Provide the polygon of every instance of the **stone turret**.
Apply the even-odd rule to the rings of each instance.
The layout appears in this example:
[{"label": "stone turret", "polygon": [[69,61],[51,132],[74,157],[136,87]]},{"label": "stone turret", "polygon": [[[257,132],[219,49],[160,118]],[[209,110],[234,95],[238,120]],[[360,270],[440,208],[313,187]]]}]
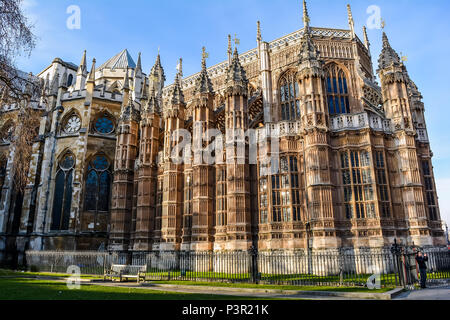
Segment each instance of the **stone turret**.
[{"label": "stone turret", "polygon": [[408,99],[408,86],[409,78],[405,67],[396,51],[391,47],[386,33],[383,33],[383,47],[378,61],[379,63],[378,73],[382,84],[383,102],[384,107],[387,117],[393,120],[394,124],[396,130],[404,129],[411,132],[413,130],[412,121],[412,117]]},{"label": "stone turret", "polygon": [[249,164],[249,145],[245,138],[245,135],[248,128],[248,80],[244,69],[240,62],[237,48],[235,48],[231,63],[226,72],[226,88],[224,93],[225,99],[226,163],[227,173],[227,241],[221,249],[230,250],[248,250],[252,245],[251,222],[250,193],[250,184],[248,178],[250,173]]},{"label": "stone turret", "polygon": [[122,109],[119,121],[117,135],[116,145],[115,166],[112,197],[110,228],[110,236],[109,249],[115,251],[126,251],[129,249],[131,232],[134,186],[134,175],[135,163],[137,158],[139,142],[138,141],[140,117],[140,113],[137,109],[130,93],[128,67],[123,82],[122,95],[123,99],[122,104]]},{"label": "stone turret", "polygon": [[160,106],[162,106],[162,90],[163,90],[166,79],[165,75],[164,70],[161,64],[161,58],[159,52],[158,54],[155,63],[150,72],[149,77],[149,93],[153,87],[154,91],[155,89],[155,95],[157,99]]},{"label": "stone turret", "polygon": [[[331,151],[329,146],[325,146],[329,140],[327,94],[325,83],[325,75],[323,69],[323,61],[320,60],[319,53],[313,42],[309,29],[309,25],[305,23],[305,32],[302,38],[298,64],[298,79],[300,95],[302,120],[304,129],[303,148],[305,163],[305,173],[308,178],[305,182],[306,186],[306,198],[305,247],[311,249],[324,249],[328,247],[335,247],[340,245],[338,238],[330,230],[334,228],[336,218],[333,214],[333,188],[331,180]],[[309,17],[305,17],[303,21],[309,21]],[[308,12],[305,7],[304,12]],[[310,240],[313,236],[313,241]]]},{"label": "stone turret", "polygon": [[164,138],[164,186],[161,221],[161,236],[159,249],[163,251],[166,250],[179,250],[181,243],[182,230],[183,190],[183,159],[180,154],[181,150],[179,143],[181,140],[181,136],[175,133],[181,134],[180,130],[184,129],[185,119],[185,101],[181,83],[181,75],[182,71],[180,67],[178,73],[176,74],[175,83],[169,95],[169,100],[164,110],[164,119],[165,123]]},{"label": "stone turret", "polygon": [[[409,225],[408,235],[406,240],[420,246],[433,245],[430,235],[440,229],[436,220],[438,215],[437,198],[433,173],[426,169],[432,167],[431,158],[432,154],[426,139],[418,144],[413,113],[418,121],[423,108],[420,99],[420,94],[408,75],[406,68],[396,51],[391,47],[387,35],[383,32],[383,47],[379,59],[379,67],[377,71],[381,81],[384,110],[388,118],[392,119],[396,152],[390,155],[396,168],[392,168],[402,172],[401,179],[393,180],[392,187],[399,191],[398,197],[392,200],[395,208],[403,208],[396,215],[403,216]],[[429,182],[425,193],[422,186],[426,178]],[[409,199],[405,202],[400,202],[400,199]]]},{"label": "stone turret", "polygon": [[214,90],[206,68],[206,55],[204,46],[202,52],[202,63],[201,71],[194,90],[193,113],[193,133],[192,146],[194,157],[192,165],[193,186],[192,213],[192,227],[191,250],[204,251],[208,251],[213,249],[214,207],[214,189],[212,181],[214,181],[215,168],[204,156],[203,144],[209,142],[211,132],[207,130],[214,128]]},{"label": "stone turret", "polygon": [[156,208],[157,167],[157,157],[159,149],[160,119],[160,109],[154,88],[151,89],[148,100],[144,107],[140,124],[139,159],[139,163],[136,174],[138,183],[136,217],[136,226],[134,236],[134,241],[133,250],[138,250],[149,251],[153,249],[154,231]]}]

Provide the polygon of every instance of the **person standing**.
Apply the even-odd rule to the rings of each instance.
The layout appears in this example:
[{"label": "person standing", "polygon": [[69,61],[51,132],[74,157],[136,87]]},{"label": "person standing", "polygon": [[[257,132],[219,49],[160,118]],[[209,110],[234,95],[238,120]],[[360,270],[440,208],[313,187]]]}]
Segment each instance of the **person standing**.
[{"label": "person standing", "polygon": [[423,253],[419,251],[417,254],[416,259],[417,263],[419,267],[420,273],[420,280],[421,288],[426,288],[427,268],[426,262],[428,261],[428,257],[426,253],[425,254],[421,254]]}]

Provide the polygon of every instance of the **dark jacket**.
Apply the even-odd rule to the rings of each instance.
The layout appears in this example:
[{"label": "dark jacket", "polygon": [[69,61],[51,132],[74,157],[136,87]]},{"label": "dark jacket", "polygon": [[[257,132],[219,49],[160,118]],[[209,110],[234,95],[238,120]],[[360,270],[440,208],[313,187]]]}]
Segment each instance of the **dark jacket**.
[{"label": "dark jacket", "polygon": [[426,256],[427,257],[421,256],[422,257],[416,256],[416,260],[418,264],[420,270],[421,269],[427,269],[426,263],[424,263],[428,261],[428,257]]}]

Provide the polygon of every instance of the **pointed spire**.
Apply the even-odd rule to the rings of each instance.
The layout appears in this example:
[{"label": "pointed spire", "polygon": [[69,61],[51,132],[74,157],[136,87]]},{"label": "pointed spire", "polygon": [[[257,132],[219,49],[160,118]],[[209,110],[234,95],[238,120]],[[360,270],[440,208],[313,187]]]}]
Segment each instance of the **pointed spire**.
[{"label": "pointed spire", "polygon": [[385,32],[383,32],[383,44],[382,51],[379,58],[378,63],[379,61],[379,69],[384,69],[391,66],[401,66],[401,63],[399,55],[396,52],[391,46],[389,42],[388,38]]},{"label": "pointed spire", "polygon": [[262,41],[262,37],[261,30],[260,21],[257,21],[257,39],[258,43]]},{"label": "pointed spire", "polygon": [[158,100],[156,97],[156,92],[154,88],[152,88],[149,94],[149,97],[148,102],[145,109],[145,112],[152,113],[160,113],[160,110]]},{"label": "pointed spire", "polygon": [[352,39],[354,39],[356,35],[355,36],[354,21],[352,13],[350,4],[347,4],[348,20],[349,26],[351,31]]},{"label": "pointed spire", "polygon": [[136,74],[138,71],[142,72],[142,67],[141,56],[141,52],[139,52],[138,57],[138,59],[136,69]]},{"label": "pointed spire", "polygon": [[206,60],[207,56],[206,49],[203,45],[202,50],[202,71],[206,71]]},{"label": "pointed spire", "polygon": [[299,62],[300,64],[305,61],[318,60],[319,56],[319,53],[312,40],[310,34],[307,30],[304,34],[302,39],[301,41],[301,45],[299,57]]},{"label": "pointed spire", "polygon": [[370,43],[368,39],[367,29],[366,26],[363,26],[363,31],[364,43],[367,49],[369,49],[370,45]]},{"label": "pointed spire", "polygon": [[183,94],[181,81],[182,75],[182,59],[181,57],[179,61],[178,68],[177,66],[178,71],[176,75],[174,85],[171,92],[171,99],[170,101],[172,105],[175,105],[184,104],[184,94]]},{"label": "pointed spire", "polygon": [[199,78],[197,79],[194,94],[209,93],[213,93],[213,88],[212,83],[209,77],[206,66],[206,59],[207,55],[205,47],[203,47],[202,50],[202,67]]},{"label": "pointed spire", "polygon": [[245,91],[242,93],[247,93],[248,87],[248,81],[245,70],[241,65],[237,48],[236,46],[232,58],[231,65],[228,67],[227,72],[226,82],[230,88],[232,86],[237,86],[241,87]]},{"label": "pointed spire", "polygon": [[87,63],[86,56],[87,52],[85,49],[80,63],[80,65],[78,70],[78,74],[79,73],[85,74],[87,71]]},{"label": "pointed spire", "polygon": [[307,32],[309,32],[309,26],[310,20],[308,12],[306,0],[303,0],[303,20],[304,26]]},{"label": "pointed spire", "polygon": [[158,48],[158,54],[155,63],[150,72],[151,77],[150,78],[151,80],[155,80],[159,81],[160,79],[164,82],[166,79],[163,68],[161,62],[160,54]]},{"label": "pointed spire", "polygon": [[183,61],[181,57],[179,60],[179,63],[177,65],[177,75],[179,75],[180,80],[183,76],[183,65],[182,63]]},{"label": "pointed spire", "polygon": [[95,83],[95,72],[96,68],[95,67],[96,63],[96,59],[94,58],[92,62],[92,65],[91,70],[89,74],[88,83],[91,82]]},{"label": "pointed spire", "polygon": [[363,26],[363,32],[364,42],[365,46],[369,52],[369,56],[370,54],[370,42],[368,38],[367,30],[366,26]]},{"label": "pointed spire", "polygon": [[130,90],[129,81],[129,77],[128,72],[129,74],[129,69],[127,66],[126,72],[124,77],[123,88],[125,90]]},{"label": "pointed spire", "polygon": [[232,57],[232,47],[231,40],[231,36],[229,33],[228,38],[228,51],[227,49],[228,59],[229,65],[231,65]]}]

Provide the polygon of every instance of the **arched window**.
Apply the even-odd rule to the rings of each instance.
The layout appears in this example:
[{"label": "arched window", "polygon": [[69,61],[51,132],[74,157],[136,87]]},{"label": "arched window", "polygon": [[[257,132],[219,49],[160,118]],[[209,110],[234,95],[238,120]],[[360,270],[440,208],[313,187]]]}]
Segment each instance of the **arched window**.
[{"label": "arched window", "polygon": [[376,189],[374,189],[374,180],[372,177],[372,161],[371,154],[367,151],[354,151],[350,150],[341,152],[341,169],[344,197],[344,208],[347,219],[359,219],[374,218],[376,217],[374,197],[375,197]]},{"label": "arched window", "polygon": [[67,87],[70,87],[72,85],[73,81],[74,78],[72,74],[71,73],[68,77],[67,83]]},{"label": "arched window", "polygon": [[184,228],[189,230],[192,226],[192,201],[193,189],[192,173],[187,173],[185,177],[184,199]]},{"label": "arched window", "polygon": [[69,230],[69,222],[72,198],[72,193],[73,171],[75,163],[75,158],[72,153],[67,152],[59,163],[55,181],[55,190],[53,206],[53,210],[51,230],[57,231],[60,230]]},{"label": "arched window", "polygon": [[112,118],[108,113],[105,113],[99,117],[96,121],[94,125],[94,128],[97,133],[102,134],[110,134],[114,132],[115,128],[114,120]]},{"label": "arched window", "polygon": [[63,132],[66,134],[75,134],[79,132],[81,128],[82,122],[80,118],[76,112],[72,112],[63,122]]},{"label": "arched window", "polygon": [[7,162],[8,160],[6,155],[4,154],[0,154],[0,193],[3,188],[4,183],[6,175]]},{"label": "arched window", "polygon": [[216,204],[217,211],[216,226],[227,226],[227,180],[226,178],[227,174],[226,167],[222,166],[217,169],[216,192],[217,206]]},{"label": "arched window", "polygon": [[300,118],[300,96],[298,83],[296,79],[296,74],[292,72],[289,72],[283,76],[280,81],[280,95],[281,113],[281,117],[282,121],[296,120]]},{"label": "arched window", "polygon": [[100,212],[108,212],[109,208],[111,183],[110,163],[104,155],[100,155],[93,158],[93,160],[89,163],[86,182],[85,197],[85,208],[87,211]]},{"label": "arched window", "polygon": [[300,186],[298,164],[298,158],[294,156],[284,156],[280,158],[280,169],[279,173],[271,176],[272,188],[272,222],[282,222],[301,221],[301,209]]},{"label": "arched window", "polygon": [[350,112],[348,83],[344,71],[336,65],[334,64],[328,67],[327,76],[327,92],[329,112],[330,115],[342,114],[346,114]]}]

